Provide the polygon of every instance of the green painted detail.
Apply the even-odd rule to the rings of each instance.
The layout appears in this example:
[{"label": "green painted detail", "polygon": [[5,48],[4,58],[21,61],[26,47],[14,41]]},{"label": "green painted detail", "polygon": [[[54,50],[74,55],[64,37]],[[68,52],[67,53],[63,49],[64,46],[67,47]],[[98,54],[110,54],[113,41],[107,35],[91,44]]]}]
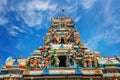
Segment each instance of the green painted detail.
[{"label": "green painted detail", "polygon": [[61,36],[65,36],[66,34],[65,35],[63,31],[58,35]]},{"label": "green painted detail", "polygon": [[20,68],[9,68],[9,70],[20,70]]},{"label": "green painted detail", "polygon": [[76,79],[79,80],[80,80],[80,78]]}]

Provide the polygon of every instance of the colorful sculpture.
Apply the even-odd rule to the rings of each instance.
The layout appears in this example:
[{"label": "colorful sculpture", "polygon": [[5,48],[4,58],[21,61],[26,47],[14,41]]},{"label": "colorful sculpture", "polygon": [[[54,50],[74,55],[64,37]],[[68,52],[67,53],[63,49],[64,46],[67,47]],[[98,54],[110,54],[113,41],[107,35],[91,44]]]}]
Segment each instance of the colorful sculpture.
[{"label": "colorful sculpture", "polygon": [[[6,64],[0,70],[0,79],[21,79],[25,80],[36,79],[47,79],[51,80],[56,79],[54,80],[61,79],[69,79],[74,80],[78,79],[83,80],[89,80],[87,79],[94,80],[120,80],[120,58],[119,56],[111,58],[110,57],[106,58],[100,57],[100,56],[99,52],[94,51],[87,49],[85,45],[81,42],[81,39],[79,34],[75,27],[74,18],[69,18],[67,15],[66,18],[64,16],[60,17],[58,15],[57,19],[53,18],[52,19],[52,23],[48,31],[44,40],[43,47],[41,47],[37,50],[34,51],[32,56],[31,56],[26,59],[14,59],[11,57],[10,57],[6,60]],[[12,77],[11,75],[12,73]]]}]

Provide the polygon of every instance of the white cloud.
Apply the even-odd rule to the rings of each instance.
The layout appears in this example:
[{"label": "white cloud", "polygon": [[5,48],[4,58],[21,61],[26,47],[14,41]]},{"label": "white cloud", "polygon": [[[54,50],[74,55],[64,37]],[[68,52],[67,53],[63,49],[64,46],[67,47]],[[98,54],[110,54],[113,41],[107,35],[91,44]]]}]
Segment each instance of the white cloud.
[{"label": "white cloud", "polygon": [[75,22],[77,23],[81,18],[80,16],[79,16],[75,18]]},{"label": "white cloud", "polygon": [[4,8],[6,8],[5,5],[6,7],[7,1],[5,0],[0,0],[0,12],[4,11]]},{"label": "white cloud", "polygon": [[4,16],[6,7],[7,1],[5,0],[0,0],[0,25],[4,25],[4,24],[8,23],[8,21]]},{"label": "white cloud", "polygon": [[29,28],[23,25],[21,25],[21,28],[26,31],[29,35],[34,33],[33,32],[30,28]]},{"label": "white cloud", "polygon": [[20,41],[16,46],[17,49],[20,50],[23,48],[25,48],[21,43]]},{"label": "white cloud", "polygon": [[25,23],[31,27],[38,25],[40,25],[42,21],[42,17],[41,13],[36,13],[32,11],[28,12],[26,12],[21,14],[21,16]]},{"label": "white cloud", "polygon": [[[71,3],[74,2],[75,0],[66,0],[68,3]],[[77,0],[76,0],[77,1]]]},{"label": "white cloud", "polygon": [[13,36],[17,36],[19,34],[17,32],[13,31],[9,31],[8,33]]},{"label": "white cloud", "polygon": [[[104,8],[103,8],[104,17],[105,17],[105,22],[103,23],[104,25],[103,25],[104,27],[109,24],[111,24],[113,22],[113,18],[111,14],[111,9],[110,8],[111,8],[111,0],[109,0],[106,2],[106,5],[104,6]],[[105,25],[105,26],[104,26]]]},{"label": "white cloud", "polygon": [[[120,43],[120,38],[119,37],[120,33],[120,29],[117,28],[116,30],[116,27],[112,26],[114,27],[111,29],[106,30],[106,33],[104,37],[105,37],[105,40],[109,41],[106,43],[110,44],[113,44]],[[119,26],[119,28],[120,28],[120,27]]]},{"label": "white cloud", "polygon": [[8,23],[8,20],[5,18],[1,16],[0,17],[0,25],[4,25],[4,24]]},{"label": "white cloud", "polygon": [[15,26],[12,27],[13,30],[17,30],[19,32],[26,32],[24,30],[19,27]]},{"label": "white cloud", "polygon": [[22,33],[26,31],[17,26],[14,25],[9,28],[7,28],[9,34],[13,36],[16,36],[20,33]]},{"label": "white cloud", "polygon": [[[102,20],[100,24],[98,24],[97,29],[94,35],[92,35],[92,36],[86,43],[86,45],[90,48],[96,50],[94,49],[98,49],[98,45],[101,44],[98,42],[104,41],[106,42],[105,45],[111,45],[120,43],[120,37],[119,39],[120,33],[120,25],[118,17],[119,17],[118,14],[120,13],[116,13],[116,11],[117,7],[112,6],[112,1],[110,0],[107,1],[103,1],[102,4],[102,6],[103,4],[101,12],[104,17],[103,18],[103,22]],[[107,5],[103,5],[104,4],[103,3],[105,4]]]},{"label": "white cloud", "polygon": [[23,2],[18,5],[18,10],[21,12],[19,13],[21,17],[24,21],[25,23],[31,27],[40,25],[41,24],[43,19],[42,18],[43,14],[44,16],[44,11],[45,11],[49,12],[46,14],[47,16],[51,14],[48,14],[54,10],[56,10],[57,6],[56,4],[53,4],[49,1],[34,0],[33,1],[27,2]]},{"label": "white cloud", "polygon": [[113,27],[117,30],[120,30],[120,26],[115,26]]},{"label": "white cloud", "polygon": [[101,35],[96,35],[98,36],[94,36],[89,39],[85,44],[89,49],[94,50],[98,49],[99,42],[102,40],[103,40],[104,37]]},{"label": "white cloud", "polygon": [[33,0],[33,1],[28,3],[27,8],[28,6],[28,11],[31,10],[29,11],[34,10],[42,10],[43,11],[48,10],[52,10],[56,9],[56,5],[55,4],[53,5],[50,4],[50,0],[48,1],[43,1],[45,2],[38,0]]},{"label": "white cloud", "polygon": [[99,43],[104,41],[107,43],[104,45],[111,45],[120,43],[120,38],[119,37],[120,33],[119,30],[120,32],[120,27],[116,29],[118,30],[115,30],[115,29],[116,27],[113,28],[109,30],[106,30],[106,32],[103,32],[97,33],[94,35],[89,39],[87,39],[89,40],[85,43],[87,47],[93,50],[95,50],[100,49],[97,47],[101,44]]},{"label": "white cloud", "polygon": [[51,10],[55,10],[57,6],[56,4],[51,4],[50,0],[46,1],[36,0],[31,0],[33,1],[25,2],[21,2],[18,7],[20,11],[35,11],[33,10],[40,11]]},{"label": "white cloud", "polygon": [[83,0],[79,1],[81,2],[84,9],[91,9],[93,6],[96,0]]},{"label": "white cloud", "polygon": [[104,17],[104,22],[102,22],[100,26],[103,26],[101,28],[101,32],[103,29],[103,34],[105,30],[105,34],[107,34],[105,37],[105,39],[109,42],[107,43],[113,44],[120,43],[120,37],[119,39],[120,31],[120,26],[119,19],[116,18],[120,16],[117,15],[120,13],[116,13],[116,11],[117,7],[112,6],[112,2],[113,1],[109,0],[106,2],[106,6],[104,6],[103,11],[104,15],[105,19]]}]

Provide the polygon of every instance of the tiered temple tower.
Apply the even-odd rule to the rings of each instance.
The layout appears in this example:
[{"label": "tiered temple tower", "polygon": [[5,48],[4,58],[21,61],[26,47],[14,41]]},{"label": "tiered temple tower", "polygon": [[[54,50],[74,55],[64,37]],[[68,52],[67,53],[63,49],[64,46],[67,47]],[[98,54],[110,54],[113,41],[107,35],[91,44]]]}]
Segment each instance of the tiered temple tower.
[{"label": "tiered temple tower", "polygon": [[[80,64],[84,64],[83,63],[82,57],[84,53],[87,49],[84,44],[81,43],[81,39],[79,34],[77,30],[75,29],[75,25],[73,21],[73,18],[70,18],[70,20],[67,16],[66,18],[62,17],[60,19],[59,15],[57,19],[52,18],[52,23],[44,40],[44,45],[41,49],[40,47],[39,49],[34,51],[33,55],[36,56],[42,57],[41,67],[48,67],[46,66],[53,67],[73,67],[79,63],[80,61]],[[37,65],[32,61],[29,62],[29,63],[32,68],[36,68],[35,67],[39,65]],[[85,64],[87,64],[86,61]],[[32,64],[33,63],[35,64]]]},{"label": "tiered temple tower", "polygon": [[63,16],[61,17],[58,16],[57,18],[52,18],[52,22],[50,27],[49,28],[45,38],[44,39],[44,46],[41,47],[33,52],[33,56],[31,56],[26,59],[13,59],[10,57],[6,60],[6,64],[2,67],[0,77],[2,79],[23,79],[27,80],[34,79],[44,79],[53,80],[60,79],[81,80],[119,80],[120,78],[120,58],[116,56],[117,57],[111,58],[110,57],[106,58],[100,57],[100,56],[99,52],[94,51],[87,49],[85,45],[81,42],[81,39],[79,34],[77,30],[74,22],[74,18],[69,18],[68,16],[64,17]]}]

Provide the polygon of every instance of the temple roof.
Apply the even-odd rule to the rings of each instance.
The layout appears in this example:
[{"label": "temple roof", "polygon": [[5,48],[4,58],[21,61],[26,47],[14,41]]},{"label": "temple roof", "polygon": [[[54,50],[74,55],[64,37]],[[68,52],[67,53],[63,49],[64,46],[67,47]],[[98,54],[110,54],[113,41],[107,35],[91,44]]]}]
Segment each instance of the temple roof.
[{"label": "temple roof", "polygon": [[120,64],[118,60],[115,58],[98,58],[98,63],[103,64]]},{"label": "temple roof", "polygon": [[60,26],[68,26],[73,25],[73,19],[75,18],[71,17],[73,18],[68,18],[66,15],[66,19],[64,16],[60,17],[58,15],[58,18],[54,19],[56,18],[52,17],[52,22],[53,24],[51,25],[56,26],[62,25]]},{"label": "temple roof", "polygon": [[12,65],[19,65],[19,62],[16,58]]},{"label": "temple roof", "polygon": [[26,59],[19,59],[15,60],[17,59],[12,59],[5,64],[11,66],[18,65],[25,65],[26,61]]}]

